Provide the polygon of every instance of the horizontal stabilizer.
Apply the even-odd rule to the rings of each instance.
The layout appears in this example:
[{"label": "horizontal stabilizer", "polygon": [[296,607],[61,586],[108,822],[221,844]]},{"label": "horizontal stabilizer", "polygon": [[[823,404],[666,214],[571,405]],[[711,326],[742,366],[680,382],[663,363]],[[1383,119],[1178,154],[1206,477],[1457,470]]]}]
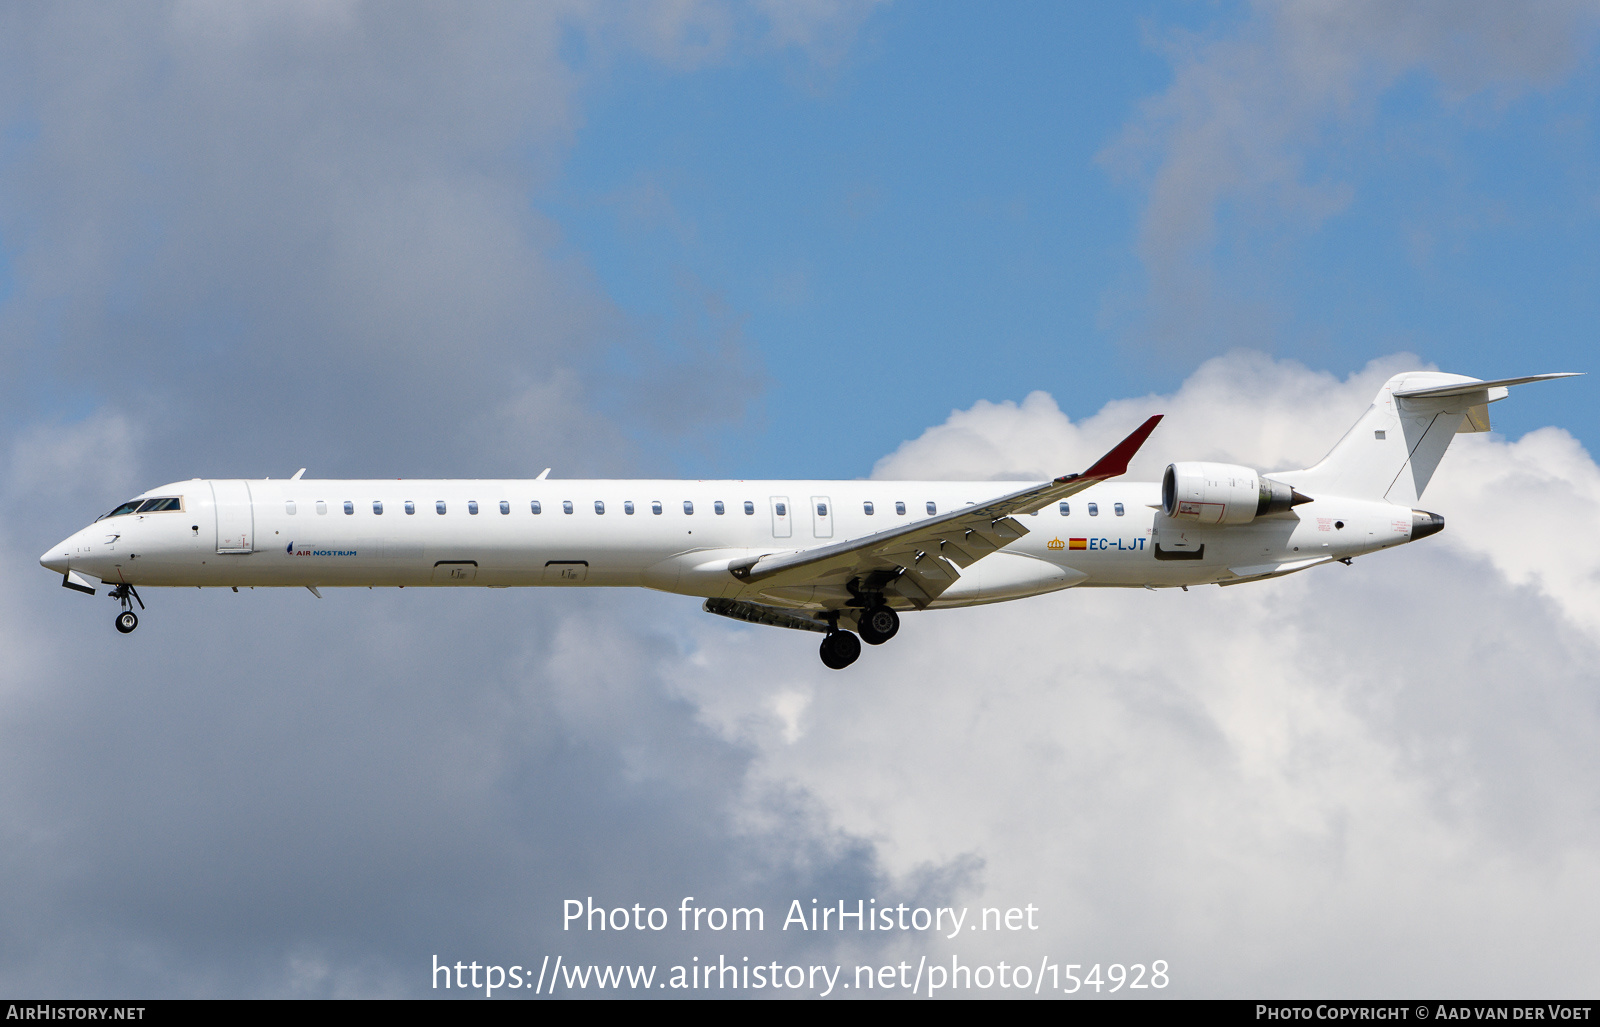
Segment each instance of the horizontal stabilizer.
[{"label": "horizontal stabilizer", "polygon": [[1306,495],[1382,499],[1398,505],[1414,506],[1421,498],[1453,437],[1458,433],[1490,431],[1489,405],[1506,397],[1510,386],[1577,376],[1576,372],[1551,373],[1486,381],[1439,371],[1411,371],[1393,375],[1382,387],[1368,409],[1320,463],[1304,470],[1278,472],[1272,476]]},{"label": "horizontal stabilizer", "polygon": [[1487,381],[1476,381],[1430,388],[1414,389],[1393,392],[1396,398],[1446,397],[1468,395],[1489,389],[1582,375],[1584,372],[1563,372]]}]

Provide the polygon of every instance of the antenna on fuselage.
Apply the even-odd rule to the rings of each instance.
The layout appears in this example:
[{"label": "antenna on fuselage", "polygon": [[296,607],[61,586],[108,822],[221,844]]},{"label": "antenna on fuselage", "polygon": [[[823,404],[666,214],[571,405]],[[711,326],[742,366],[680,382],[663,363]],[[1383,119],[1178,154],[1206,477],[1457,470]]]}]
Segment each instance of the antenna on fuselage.
[{"label": "antenna on fuselage", "polygon": [[292,481],[299,480],[306,470],[306,468],[302,467],[288,480]]},{"label": "antenna on fuselage", "polygon": [[551,468],[547,467],[533,480],[545,480],[551,471]]}]

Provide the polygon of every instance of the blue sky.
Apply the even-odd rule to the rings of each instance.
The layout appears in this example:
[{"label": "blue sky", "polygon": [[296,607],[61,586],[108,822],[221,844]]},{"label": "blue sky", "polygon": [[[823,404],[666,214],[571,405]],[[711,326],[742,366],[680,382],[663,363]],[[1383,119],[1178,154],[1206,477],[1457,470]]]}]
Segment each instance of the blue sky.
[{"label": "blue sky", "polygon": [[[1221,305],[1162,337],[1139,318],[1151,288],[1136,251],[1145,191],[1111,151],[1148,101],[1172,89],[1175,66],[1237,27],[1247,7],[1184,3],[1127,5],[895,5],[874,10],[845,54],[819,68],[791,56],[690,72],[624,63],[583,88],[584,112],[559,180],[533,196],[639,330],[669,346],[685,329],[741,332],[765,374],[753,416],[678,455],[683,474],[861,476],[881,453],[957,407],[1049,390],[1070,413],[1091,413],[1109,396],[1172,389],[1200,360],[1235,347],[1256,348],[1343,375],[1384,354],[1406,349],[1447,369],[1484,377],[1586,368],[1594,341],[1600,172],[1591,117],[1597,85],[1592,51],[1556,83],[1509,79],[1460,94],[1428,68],[1405,68],[1383,87],[1357,81],[1354,113],[1311,112],[1293,158],[1298,181],[1335,195],[1334,208],[1312,223],[1245,189],[1219,198],[1214,239],[1194,256],[1210,268]],[[1581,385],[1497,413],[1511,433],[1559,422],[1586,438],[1598,427]]]},{"label": "blue sky", "polygon": [[[112,630],[113,604],[57,587],[37,555],[128,495],[191,477],[509,477],[977,477],[1076,470],[1150,413],[1168,413],[1136,472],[1188,457],[1274,468],[1315,462],[1391,375],[1421,362],[1484,378],[1594,368],[1600,196],[1596,3],[1475,0],[1125,4],[675,0],[437,5],[330,0],[313,4],[10,5],[0,12],[0,679],[0,987],[16,995],[424,996],[432,955],[525,965],[543,956],[666,964],[719,953],[672,935],[574,939],[558,919],[568,897],[672,907],[686,894],[779,911],[797,897],[1041,908],[1044,927],[1022,956],[1172,962],[1174,995],[1593,995],[1600,914],[1600,560],[1594,378],[1525,387],[1493,409],[1497,434],[1456,440],[1424,500],[1449,526],[1420,545],[1241,589],[1075,590],[977,609],[919,614],[844,677],[820,666],[811,637],[704,615],[696,599],[641,590],[155,590],[132,636]],[[749,943],[751,955],[786,961],[1017,960],[1006,940],[839,942],[774,933]]]}]

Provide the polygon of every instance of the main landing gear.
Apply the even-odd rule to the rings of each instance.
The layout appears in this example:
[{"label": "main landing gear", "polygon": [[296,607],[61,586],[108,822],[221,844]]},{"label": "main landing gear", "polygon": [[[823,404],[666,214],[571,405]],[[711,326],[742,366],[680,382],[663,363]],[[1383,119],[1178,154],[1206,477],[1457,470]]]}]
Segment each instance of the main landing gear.
[{"label": "main landing gear", "polygon": [[900,627],[900,620],[897,613],[889,607],[880,605],[871,608],[860,615],[858,622],[858,630],[862,641],[872,645],[880,645],[894,637]]},{"label": "main landing gear", "polygon": [[824,665],[831,669],[842,670],[857,660],[861,651],[861,644],[855,635],[849,632],[835,629],[826,634],[820,646],[820,656]]},{"label": "main landing gear", "polygon": [[123,610],[115,618],[115,625],[118,631],[125,634],[132,632],[138,626],[138,618],[131,608],[136,601],[142,611],[145,607],[137,592],[131,584],[124,583],[116,586],[109,593],[110,597],[120,601]]},{"label": "main landing gear", "polygon": [[885,605],[876,605],[858,614],[856,634],[838,629],[836,617],[831,620],[832,628],[824,637],[819,652],[823,663],[830,669],[841,670],[855,662],[860,657],[862,641],[872,645],[881,645],[897,634],[901,620],[895,611]]}]

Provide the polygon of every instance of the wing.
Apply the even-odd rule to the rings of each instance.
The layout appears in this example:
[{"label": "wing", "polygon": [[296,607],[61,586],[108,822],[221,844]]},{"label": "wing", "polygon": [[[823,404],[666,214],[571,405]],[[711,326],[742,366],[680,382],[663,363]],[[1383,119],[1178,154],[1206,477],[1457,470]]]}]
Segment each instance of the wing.
[{"label": "wing", "polygon": [[816,548],[744,558],[731,563],[728,570],[742,582],[774,587],[860,582],[859,588],[869,591],[888,589],[901,595],[920,608],[928,604],[952,584],[964,568],[1028,533],[1028,529],[1012,515],[1030,513],[1126,472],[1128,462],[1162,419],[1156,414],[1083,473],[1069,475],[983,503],[874,534]]}]

